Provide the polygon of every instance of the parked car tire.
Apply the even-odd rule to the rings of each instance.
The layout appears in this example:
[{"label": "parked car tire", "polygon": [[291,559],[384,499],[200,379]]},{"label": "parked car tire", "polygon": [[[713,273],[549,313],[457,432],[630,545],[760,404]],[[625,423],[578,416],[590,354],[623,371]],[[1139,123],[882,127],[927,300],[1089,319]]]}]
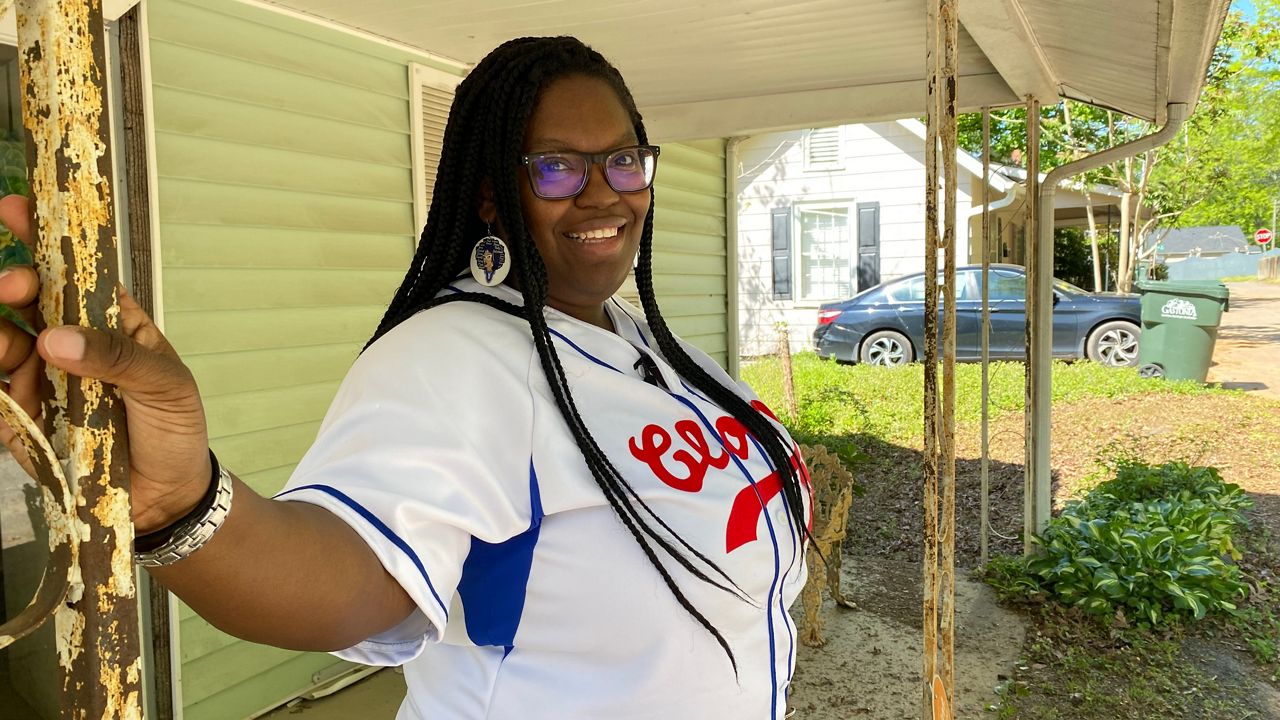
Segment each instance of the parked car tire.
[{"label": "parked car tire", "polygon": [[865,364],[895,367],[910,363],[913,357],[913,349],[910,341],[904,334],[890,330],[883,330],[872,333],[866,337],[860,345],[859,354],[859,361]]},{"label": "parked car tire", "polygon": [[1086,352],[1089,359],[1109,367],[1132,367],[1138,365],[1138,355],[1140,328],[1130,321],[1115,320],[1103,323],[1093,330],[1086,343]]}]

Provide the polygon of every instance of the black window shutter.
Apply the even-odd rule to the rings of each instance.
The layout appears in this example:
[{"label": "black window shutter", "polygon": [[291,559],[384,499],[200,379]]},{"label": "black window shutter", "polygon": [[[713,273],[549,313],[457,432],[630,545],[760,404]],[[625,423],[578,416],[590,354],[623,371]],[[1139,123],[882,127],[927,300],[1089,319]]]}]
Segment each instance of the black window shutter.
[{"label": "black window shutter", "polygon": [[880,206],[878,202],[857,204],[858,227],[857,290],[861,291],[880,284]]},{"label": "black window shutter", "polygon": [[791,300],[792,295],[791,207],[772,209],[772,274],[773,298],[777,300]]}]

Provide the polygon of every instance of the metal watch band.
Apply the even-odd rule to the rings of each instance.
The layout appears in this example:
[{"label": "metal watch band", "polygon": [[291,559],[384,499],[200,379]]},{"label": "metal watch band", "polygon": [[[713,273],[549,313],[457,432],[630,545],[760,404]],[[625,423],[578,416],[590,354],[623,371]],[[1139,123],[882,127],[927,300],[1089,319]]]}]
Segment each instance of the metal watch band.
[{"label": "metal watch band", "polygon": [[135,552],[135,562],[144,567],[162,567],[178,562],[200,549],[214,534],[223,523],[229,513],[233,494],[233,485],[230,473],[219,464],[218,469],[217,487],[212,505],[205,512],[176,529],[169,540],[159,547],[146,552]]}]

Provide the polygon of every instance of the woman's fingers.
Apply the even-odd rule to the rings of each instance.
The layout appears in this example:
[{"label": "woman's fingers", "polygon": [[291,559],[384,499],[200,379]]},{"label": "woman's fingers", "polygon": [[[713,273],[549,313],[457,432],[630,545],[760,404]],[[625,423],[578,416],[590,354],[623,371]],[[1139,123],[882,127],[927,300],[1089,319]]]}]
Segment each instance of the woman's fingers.
[{"label": "woman's fingers", "polygon": [[31,239],[31,219],[29,200],[23,196],[14,194],[0,198],[0,222],[16,236],[29,244]]},{"label": "woman's fingers", "polygon": [[32,305],[38,295],[39,281],[36,271],[31,266],[12,266],[0,272],[0,304],[4,304],[16,309],[20,309]]},{"label": "woman's fingers", "polygon": [[7,374],[17,367],[33,354],[31,351],[34,339],[30,334],[20,329],[10,322],[0,320],[0,369]]},{"label": "woman's fingers", "polygon": [[185,366],[173,355],[155,350],[119,332],[100,331],[87,328],[65,326],[44,331],[37,342],[38,352],[49,363],[76,376],[94,378],[113,384],[135,398],[164,397],[189,394],[195,397],[194,382]]}]

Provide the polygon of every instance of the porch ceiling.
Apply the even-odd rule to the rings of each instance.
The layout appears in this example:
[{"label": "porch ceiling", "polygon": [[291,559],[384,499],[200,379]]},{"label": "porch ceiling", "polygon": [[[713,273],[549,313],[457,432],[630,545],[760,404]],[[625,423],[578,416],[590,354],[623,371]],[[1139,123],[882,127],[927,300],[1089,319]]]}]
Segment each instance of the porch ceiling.
[{"label": "porch ceiling", "polygon": [[[690,3],[686,0],[540,0],[362,0],[271,0],[270,4],[333,21],[472,65],[501,41],[520,35],[572,34],[598,48],[621,68],[656,139],[743,135],[768,130],[889,119],[924,114],[924,0],[807,0],[789,3],[761,0]],[[1162,123],[1166,102],[1194,102],[1230,0],[960,0],[959,98],[962,111],[1020,102],[1028,94],[1052,104],[1060,95],[1088,101]]]}]

